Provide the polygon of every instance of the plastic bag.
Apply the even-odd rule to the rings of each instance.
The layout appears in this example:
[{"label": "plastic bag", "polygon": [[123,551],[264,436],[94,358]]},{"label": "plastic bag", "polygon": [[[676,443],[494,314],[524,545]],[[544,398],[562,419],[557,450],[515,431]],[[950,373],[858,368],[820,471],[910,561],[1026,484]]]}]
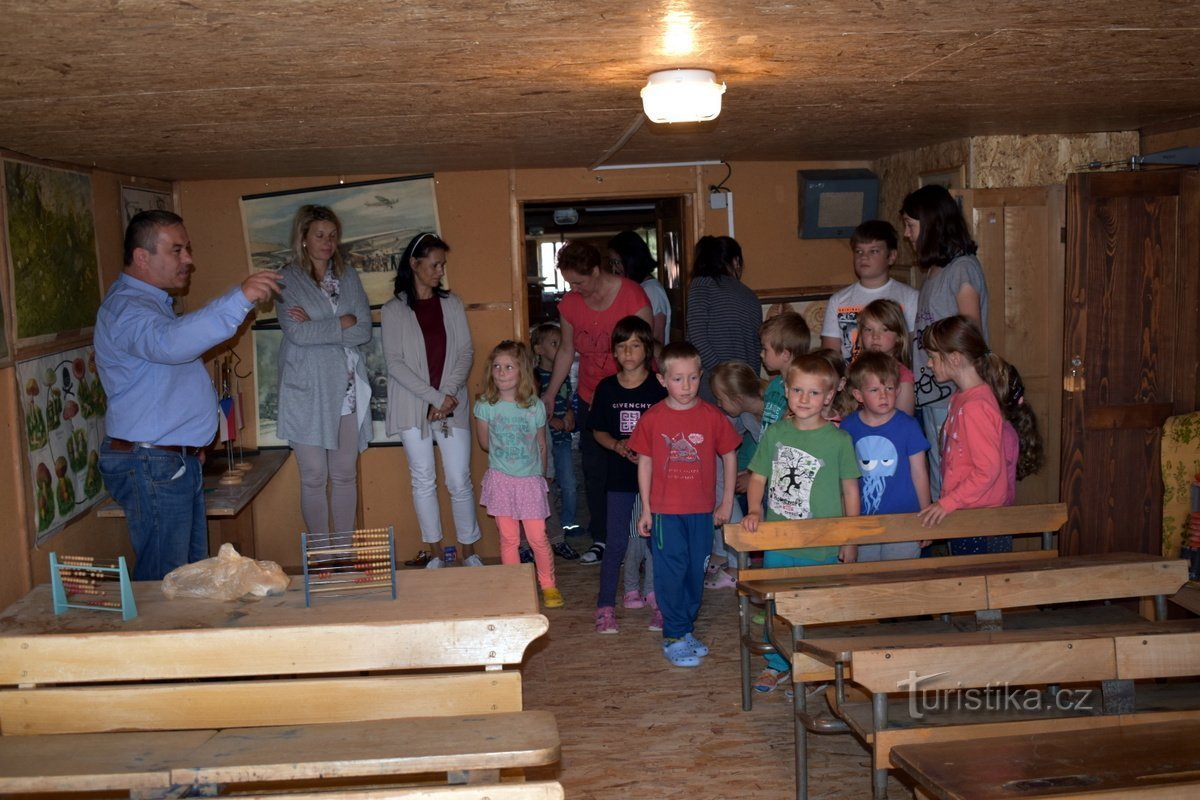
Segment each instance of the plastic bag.
[{"label": "plastic bag", "polygon": [[162,591],[169,600],[179,597],[225,600],[235,600],[248,595],[258,597],[281,594],[287,589],[290,580],[279,565],[270,561],[260,561],[241,556],[231,543],[223,543],[216,557],[178,567],[166,575],[162,582]]}]

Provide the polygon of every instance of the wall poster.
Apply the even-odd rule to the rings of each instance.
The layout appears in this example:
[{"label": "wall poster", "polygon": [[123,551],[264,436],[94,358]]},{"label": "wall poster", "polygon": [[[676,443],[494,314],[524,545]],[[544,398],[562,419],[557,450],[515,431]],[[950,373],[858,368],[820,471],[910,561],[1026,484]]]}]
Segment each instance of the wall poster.
[{"label": "wall poster", "polygon": [[104,422],[107,399],[96,369],[93,347],[89,345],[20,362],[15,365],[22,407],[24,452],[28,457],[27,481],[34,519],[31,527],[40,541],[89,509],[106,496],[98,465],[99,447],[104,435]]},{"label": "wall poster", "polygon": [[[348,264],[358,270],[371,307],[378,308],[392,297],[398,261],[411,238],[421,231],[438,231],[433,175],[424,175],[405,178],[334,185],[292,191],[242,196],[241,205],[250,270],[281,269],[291,261],[290,235],[294,214],[302,205],[313,204],[328,206],[337,214],[343,226],[341,247]],[[274,307],[259,308],[259,321],[275,318]]]},{"label": "wall poster", "polygon": [[174,211],[171,191],[163,191],[145,188],[122,185],[120,189],[120,201],[122,220],[122,233],[126,230],[131,219],[138,213],[151,210]]},{"label": "wall poster", "polygon": [[[270,325],[255,325],[251,332],[254,344],[254,377],[257,402],[257,448],[288,447],[288,442],[276,436],[278,413],[278,354],[283,335],[281,327]],[[370,411],[372,422],[371,446],[400,445],[400,437],[390,438],[385,433],[387,402],[387,366],[383,351],[380,323],[373,324],[371,341],[361,348],[371,389]]]},{"label": "wall poster", "polygon": [[84,339],[90,334],[101,299],[91,180],[86,174],[17,161],[4,160],[5,219],[8,247],[15,350],[18,354],[54,346],[66,338]]}]

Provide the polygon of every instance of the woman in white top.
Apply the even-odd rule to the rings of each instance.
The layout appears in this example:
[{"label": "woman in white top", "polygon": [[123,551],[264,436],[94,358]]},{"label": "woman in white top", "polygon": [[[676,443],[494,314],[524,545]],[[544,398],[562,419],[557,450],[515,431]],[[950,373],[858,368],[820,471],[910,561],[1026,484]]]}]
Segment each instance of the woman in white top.
[{"label": "woman in white top", "polygon": [[661,345],[667,344],[670,339],[672,309],[665,288],[653,275],[658,265],[644,239],[634,231],[622,231],[608,241],[609,266],[611,271],[624,276],[640,284],[650,300],[652,316],[651,326],[654,339]]}]

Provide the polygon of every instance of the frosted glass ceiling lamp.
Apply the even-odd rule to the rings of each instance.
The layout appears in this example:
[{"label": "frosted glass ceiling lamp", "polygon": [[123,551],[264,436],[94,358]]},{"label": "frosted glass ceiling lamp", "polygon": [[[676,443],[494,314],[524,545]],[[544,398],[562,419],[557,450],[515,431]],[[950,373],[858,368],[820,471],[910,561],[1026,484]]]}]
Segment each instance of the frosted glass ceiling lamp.
[{"label": "frosted glass ceiling lamp", "polygon": [[721,111],[721,97],[726,90],[725,84],[716,82],[715,75],[712,71],[700,69],[672,69],[652,73],[646,86],[641,90],[644,112],[651,121],[657,123],[697,122],[715,119]]}]

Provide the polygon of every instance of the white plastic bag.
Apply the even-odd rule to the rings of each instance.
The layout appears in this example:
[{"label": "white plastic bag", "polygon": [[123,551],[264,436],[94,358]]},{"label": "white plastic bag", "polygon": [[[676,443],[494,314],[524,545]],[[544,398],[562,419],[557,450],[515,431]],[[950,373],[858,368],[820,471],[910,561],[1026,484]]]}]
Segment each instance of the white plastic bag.
[{"label": "white plastic bag", "polygon": [[162,591],[169,600],[179,597],[225,600],[235,600],[248,595],[259,597],[283,593],[289,584],[289,578],[277,563],[269,561],[259,561],[241,556],[230,542],[221,545],[218,556],[179,567],[166,575],[162,582]]}]

